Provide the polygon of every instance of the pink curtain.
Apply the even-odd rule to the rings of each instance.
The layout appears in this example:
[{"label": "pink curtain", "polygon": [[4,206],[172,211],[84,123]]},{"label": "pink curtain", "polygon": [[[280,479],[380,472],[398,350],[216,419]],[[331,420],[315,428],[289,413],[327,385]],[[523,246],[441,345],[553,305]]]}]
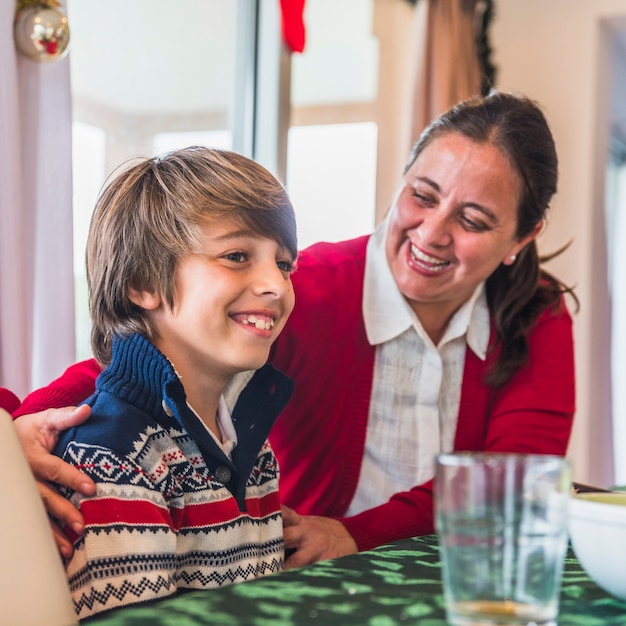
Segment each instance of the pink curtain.
[{"label": "pink curtain", "polygon": [[72,241],[71,117],[69,58],[46,64],[38,64],[16,53],[13,42],[14,2],[0,2],[0,56],[2,63],[0,80],[0,387],[7,387],[20,397],[58,376],[75,358]]},{"label": "pink curtain", "polygon": [[431,120],[458,102],[479,93],[481,88],[481,74],[475,39],[476,12],[478,0],[418,0],[416,11],[416,38],[419,47],[415,85],[412,127],[412,137],[414,142]]}]

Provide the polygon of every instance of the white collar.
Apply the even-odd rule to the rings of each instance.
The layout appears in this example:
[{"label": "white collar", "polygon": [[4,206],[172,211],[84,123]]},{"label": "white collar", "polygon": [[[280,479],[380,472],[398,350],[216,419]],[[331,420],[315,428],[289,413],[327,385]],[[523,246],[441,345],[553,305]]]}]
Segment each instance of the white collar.
[{"label": "white collar", "polygon": [[229,458],[231,457],[231,453],[238,442],[237,435],[232,420],[230,411],[223,395],[220,398],[217,414],[217,424],[221,437],[221,447]]},{"label": "white collar", "polygon": [[[397,287],[387,261],[385,250],[385,242],[388,220],[386,218],[376,229],[367,243],[362,308],[368,341],[372,345],[382,344],[397,337],[413,326],[423,339],[430,342],[417,317]],[[467,333],[467,342],[473,352],[483,360],[486,358],[490,331],[490,321],[484,285],[482,282],[467,302],[456,312],[447,328],[440,345]]]},{"label": "white collar", "polygon": [[[231,452],[238,443],[238,439],[231,415],[238,396],[241,391],[247,384],[254,374],[254,370],[239,373],[230,380],[219,400],[216,416],[216,423],[220,436],[219,437],[211,430],[193,407],[186,401],[187,406],[192,412],[210,435],[221,448],[228,457],[231,458]],[[182,384],[182,377],[176,370],[173,363],[170,361],[171,365]]]},{"label": "white collar", "polygon": [[222,395],[219,400],[218,409],[216,415],[216,423],[219,433],[219,437],[212,431],[200,417],[194,408],[187,401],[187,406],[198,419],[208,433],[230,459],[232,451],[238,442],[237,435],[232,420],[230,411],[224,396]]}]

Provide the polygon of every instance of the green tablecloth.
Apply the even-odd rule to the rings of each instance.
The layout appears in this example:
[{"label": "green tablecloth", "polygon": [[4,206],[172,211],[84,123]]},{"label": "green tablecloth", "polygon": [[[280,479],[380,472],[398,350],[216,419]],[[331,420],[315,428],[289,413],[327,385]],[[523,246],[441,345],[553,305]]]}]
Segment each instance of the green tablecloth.
[{"label": "green tablecloth", "polygon": [[[320,626],[407,626],[415,624],[422,626],[442,626],[446,624],[441,583],[439,554],[436,535],[400,541],[366,552],[218,589],[188,593],[140,607],[122,609],[89,621],[90,626],[184,626],[209,625],[232,626],[298,626],[310,624]],[[570,551],[566,561],[558,625],[563,626],[626,626],[626,603],[611,597],[590,580]]]}]

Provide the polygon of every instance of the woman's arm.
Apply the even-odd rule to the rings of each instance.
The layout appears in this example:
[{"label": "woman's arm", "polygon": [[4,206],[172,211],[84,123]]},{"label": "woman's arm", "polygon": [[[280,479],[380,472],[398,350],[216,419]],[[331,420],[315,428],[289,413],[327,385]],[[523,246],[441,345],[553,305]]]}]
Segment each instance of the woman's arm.
[{"label": "woman's arm", "polygon": [[5,388],[0,388],[0,408],[8,412],[8,413],[12,413],[18,409],[20,405],[20,401],[18,397],[9,390]]},{"label": "woman's arm", "polygon": [[[90,408],[86,405],[74,407],[92,394],[95,388],[95,381],[100,371],[98,363],[92,359],[72,366],[59,378],[46,387],[32,392],[12,415],[17,418],[14,423],[31,470],[36,478],[38,488],[46,509],[52,518],[58,520],[61,526],[71,528],[79,535],[83,530],[83,518],[79,510],[57,492],[49,483],[53,482],[66,486],[86,496],[93,495],[95,488],[92,480],[77,469],[51,454],[61,432],[86,420],[90,414]],[[63,557],[70,558],[73,550],[71,543],[56,523],[52,522],[51,526],[58,547]]]},{"label": "woman's arm", "polygon": [[28,414],[37,413],[47,409],[74,406],[83,402],[94,393],[96,377],[101,373],[101,367],[94,358],[74,364],[66,369],[62,376],[53,381],[47,386],[32,392],[24,398],[18,409],[12,413],[14,418]]},{"label": "woman's arm", "polygon": [[[77,407],[68,407],[61,409],[51,409],[30,415],[26,415],[13,422],[18,435],[27,460],[36,480],[38,489],[44,505],[52,520],[57,520],[62,525],[70,528],[77,534],[82,534],[84,523],[81,512],[53,488],[49,482],[55,482],[66,486],[86,496],[92,495],[95,491],[95,485],[91,479],[77,469],[51,454],[61,432],[85,421],[92,411],[88,405]],[[71,543],[55,522],[51,520],[51,527],[58,549],[65,558],[71,557],[73,549]]]}]

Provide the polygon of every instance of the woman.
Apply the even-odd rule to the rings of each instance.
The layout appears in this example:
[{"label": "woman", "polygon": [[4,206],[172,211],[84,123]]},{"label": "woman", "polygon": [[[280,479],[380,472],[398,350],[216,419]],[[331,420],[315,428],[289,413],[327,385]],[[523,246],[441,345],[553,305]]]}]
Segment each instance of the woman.
[{"label": "woman", "polygon": [[[439,451],[472,450],[566,454],[575,406],[574,362],[571,318],[562,299],[567,287],[541,269],[535,239],[544,226],[546,213],[557,186],[557,157],[551,133],[539,106],[524,97],[496,93],[459,104],[432,123],[417,141],[388,215],[372,236],[334,244],[317,244],[301,253],[293,279],[297,305],[271,356],[272,363],[295,380],[295,393],[269,436],[281,466],[281,496],[285,505],[285,545],[294,550],[286,565],[297,566],[362,550],[404,537],[433,532],[432,497],[433,457]],[[21,413],[79,402],[92,391],[93,363],[74,365],[58,382],[24,400]],[[44,479],[47,455],[40,448],[30,466]],[[47,446],[29,425],[27,447]],[[59,511],[57,515],[76,523],[75,512]],[[49,414],[38,419],[50,424]]]}]

